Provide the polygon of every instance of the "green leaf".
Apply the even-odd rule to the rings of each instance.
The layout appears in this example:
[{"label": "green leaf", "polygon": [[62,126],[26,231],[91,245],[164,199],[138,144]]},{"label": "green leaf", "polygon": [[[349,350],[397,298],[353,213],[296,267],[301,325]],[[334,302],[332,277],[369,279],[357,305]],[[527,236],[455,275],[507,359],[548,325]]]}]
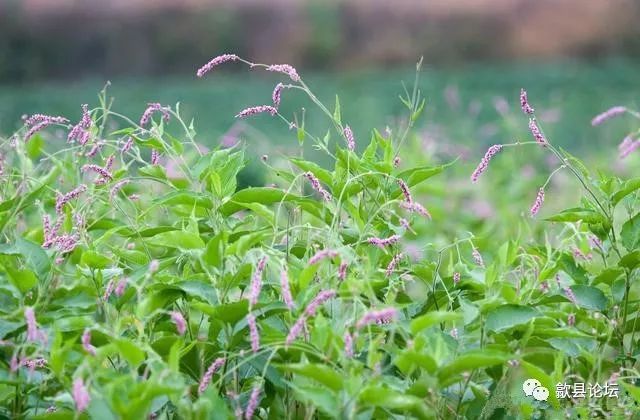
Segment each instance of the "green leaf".
[{"label": "green leaf", "polygon": [[5,255],[18,255],[22,257],[26,263],[28,267],[32,269],[40,278],[44,278],[49,273],[51,266],[49,258],[41,246],[22,238],[18,238],[14,244],[4,244],[0,245],[0,254]]},{"label": "green leaf", "polygon": [[111,264],[111,260],[105,256],[94,251],[88,250],[82,253],[81,262],[82,264],[94,269],[102,269],[106,268]]},{"label": "green leaf", "polygon": [[613,206],[617,205],[621,200],[627,196],[640,188],[640,178],[635,178],[626,181],[619,190],[612,194],[611,199]]},{"label": "green leaf", "polygon": [[314,380],[335,391],[340,391],[343,387],[343,376],[338,373],[334,368],[324,364],[302,363],[294,363],[292,364],[286,364],[276,365],[277,368],[283,371],[295,373]]},{"label": "green leaf", "polygon": [[596,287],[584,285],[574,285],[570,287],[575,295],[577,302],[579,306],[588,309],[601,311],[606,309],[608,305],[608,300],[602,291]]},{"label": "green leaf", "polygon": [[248,300],[243,299],[236,302],[214,306],[198,302],[192,302],[193,307],[214,318],[233,325],[234,324],[245,317],[248,312]]},{"label": "green leaf", "polygon": [[222,247],[224,240],[224,234],[225,233],[221,232],[216,235],[207,243],[206,250],[203,256],[204,261],[208,264],[215,267],[220,267],[222,263],[223,253]]},{"label": "green leaf", "polygon": [[512,304],[506,304],[493,309],[488,312],[485,325],[487,329],[497,332],[511,328],[518,325],[526,324],[532,319],[540,315],[538,311],[530,307]]},{"label": "green leaf", "polygon": [[527,376],[531,378],[536,379],[546,388],[549,390],[549,397],[548,401],[553,407],[558,408],[559,406],[559,402],[556,396],[555,390],[556,388],[556,382],[552,379],[550,375],[546,374],[542,369],[537,366],[523,360],[521,360],[520,363],[523,369],[527,372]]},{"label": "green leaf", "polygon": [[145,360],[145,354],[136,344],[129,340],[125,339],[119,339],[115,341],[115,344],[118,349],[120,354],[130,363],[132,367],[136,367]]},{"label": "green leaf", "polygon": [[341,119],[341,112],[339,98],[337,94],[335,100],[335,105],[333,117],[335,122],[339,125],[341,125],[342,124]]},{"label": "green leaf", "polygon": [[619,383],[625,391],[626,390],[636,403],[640,404],[640,387],[635,386],[623,381],[619,381],[616,383]]},{"label": "green leaf", "polygon": [[323,168],[316,163],[296,158],[288,158],[291,162],[305,172],[309,171],[313,173],[319,180],[328,185],[332,185],[332,176],[331,172]]},{"label": "green leaf", "polygon": [[470,371],[476,369],[480,369],[496,365],[506,363],[508,360],[516,358],[513,355],[489,349],[477,349],[461,354],[451,363],[439,369],[438,376],[441,382],[445,382],[455,375],[466,371]]},{"label": "green leaf", "polygon": [[336,394],[323,387],[315,386],[302,386],[295,384],[290,384],[297,398],[303,402],[312,404],[331,418],[340,418],[340,411],[338,405],[338,400],[335,395]]},{"label": "green leaf", "polygon": [[205,244],[202,240],[199,235],[184,231],[172,231],[168,232],[164,232],[156,235],[147,240],[150,245],[162,246],[172,248],[176,248],[182,250],[188,250],[201,249],[205,248]]},{"label": "green leaf", "polygon": [[411,323],[411,331],[414,335],[423,330],[439,323],[456,321],[462,319],[463,315],[459,313],[451,312],[440,311],[438,312],[430,312],[413,320]]},{"label": "green leaf", "polygon": [[633,251],[621,258],[617,265],[632,270],[640,264],[640,251]]},{"label": "green leaf", "polygon": [[585,208],[570,208],[572,209],[567,209],[557,214],[544,220],[556,222],[574,222],[583,221],[590,224],[597,223],[603,223],[607,220],[599,213],[591,209]]},{"label": "green leaf", "polygon": [[322,205],[316,201],[288,193],[280,189],[263,187],[258,187],[254,188],[248,188],[238,191],[230,197],[230,200],[220,207],[220,211],[223,216],[229,216],[243,209],[239,203],[249,203],[272,204],[282,202],[294,202],[300,205],[302,209],[317,217],[322,218]]},{"label": "green leaf", "polygon": [[621,231],[621,239],[623,244],[627,250],[632,251],[640,247],[640,212],[633,216],[633,217],[623,224]]},{"label": "green leaf", "polygon": [[379,385],[369,385],[359,395],[360,402],[368,406],[380,407],[394,411],[403,412],[409,412],[419,419],[426,419],[433,418],[433,413],[427,407],[424,402],[420,398]]}]

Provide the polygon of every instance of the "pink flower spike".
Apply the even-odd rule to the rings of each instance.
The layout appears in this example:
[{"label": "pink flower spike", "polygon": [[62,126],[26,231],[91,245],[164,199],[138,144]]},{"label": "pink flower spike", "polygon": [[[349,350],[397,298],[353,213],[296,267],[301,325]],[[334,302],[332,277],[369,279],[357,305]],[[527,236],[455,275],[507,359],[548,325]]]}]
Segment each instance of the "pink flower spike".
[{"label": "pink flower spike", "polygon": [[184,335],[187,329],[187,324],[185,319],[181,313],[177,311],[172,311],[171,314],[171,318],[175,325],[176,325],[176,329],[179,335]]},{"label": "pink flower spike", "polygon": [[75,402],[77,411],[80,412],[84,411],[89,405],[90,401],[90,395],[87,390],[82,379],[80,378],[76,378],[73,383],[72,395]]},{"label": "pink flower spike", "polygon": [[295,306],[291,293],[288,275],[286,267],[282,269],[280,283],[281,289],[281,293],[283,300],[286,305],[291,311]]},{"label": "pink flower spike", "polygon": [[346,125],[343,131],[343,134],[347,142],[347,146],[348,150],[353,151],[355,150],[356,145],[354,137],[352,130],[349,125]]},{"label": "pink flower spike", "polygon": [[638,140],[633,141],[625,146],[620,152],[620,158],[623,159],[625,158],[640,147],[640,139],[636,139]]},{"label": "pink flower spike", "polygon": [[272,99],[274,107],[277,108],[279,107],[281,100],[281,96],[284,86],[282,83],[278,83],[275,87],[272,94]]},{"label": "pink flower spike", "polygon": [[151,151],[151,165],[157,166],[158,164],[159,166],[160,157],[160,153],[155,149]]},{"label": "pink flower spike", "polygon": [[402,179],[398,179],[397,182],[401,190],[405,200],[409,204],[413,202],[413,200],[408,186]]},{"label": "pink flower spike", "polygon": [[578,305],[576,296],[572,289],[569,287],[564,287],[563,290],[566,296],[569,300],[571,302],[575,305],[577,306]]},{"label": "pink flower spike", "polygon": [[534,113],[534,109],[530,106],[528,102],[527,93],[525,89],[521,89],[520,96],[520,102],[522,110],[525,115],[530,115]]},{"label": "pink flower spike", "polygon": [[133,137],[128,137],[121,150],[122,153],[126,153],[129,152],[132,147],[134,143]]},{"label": "pink flower spike", "polygon": [[344,281],[346,278],[348,265],[346,261],[345,263],[344,260],[340,265],[338,271],[338,278],[340,281]]},{"label": "pink flower spike", "polygon": [[347,330],[344,335],[344,346],[345,356],[349,358],[352,358],[354,354],[353,345],[353,338],[350,333]]},{"label": "pink flower spike", "polygon": [[124,294],[128,281],[125,277],[118,282],[118,283],[115,289],[115,294],[119,297],[120,297]]},{"label": "pink flower spike", "polygon": [[260,339],[258,330],[255,317],[252,313],[247,315],[247,320],[249,328],[250,334],[251,346],[253,353],[257,353],[259,351],[260,343]]},{"label": "pink flower spike", "polygon": [[27,327],[27,341],[38,341],[40,337],[40,333],[37,327],[37,323],[36,321],[34,309],[31,307],[25,307],[24,312],[24,316],[26,321]]},{"label": "pink flower spike", "polygon": [[91,343],[91,332],[88,328],[83,331],[82,338],[81,338],[83,349],[88,353],[95,357],[96,354],[96,349]]},{"label": "pink flower spike", "polygon": [[548,142],[542,133],[535,119],[534,118],[530,118],[529,123],[529,128],[536,142],[537,142],[545,148]]},{"label": "pink flower spike", "polygon": [[400,236],[398,235],[393,235],[387,238],[379,238],[375,237],[371,238],[368,239],[369,244],[377,246],[382,249],[386,246],[388,246],[396,244],[400,240]]},{"label": "pink flower spike", "polygon": [[324,259],[337,257],[339,255],[336,251],[328,249],[325,249],[318,252],[309,259],[308,264],[311,265],[317,264],[319,262]]},{"label": "pink flower spike", "polygon": [[311,185],[313,189],[319,193],[323,198],[326,201],[331,201],[332,196],[331,195],[331,194],[322,187],[319,180],[313,173],[309,171],[304,174],[304,177],[307,178]]},{"label": "pink flower spike", "polygon": [[211,381],[214,373],[221,367],[222,367],[226,361],[226,359],[221,357],[216,359],[209,367],[203,376],[199,384],[198,391],[199,395],[200,394],[204,393]]},{"label": "pink flower spike", "polygon": [[471,177],[472,182],[476,183],[483,172],[485,172],[488,167],[490,161],[496,154],[502,150],[503,146],[499,144],[491,146],[487,151],[481,161],[476,168],[473,173]]},{"label": "pink flower spike", "polygon": [[336,291],[329,289],[331,290],[327,290],[319,292],[317,296],[313,299],[307,307],[304,313],[305,316],[315,316],[318,308],[323,304],[332,298],[336,296]]},{"label": "pink flower spike", "polygon": [[259,385],[255,385],[251,393],[247,406],[245,410],[245,420],[252,420],[256,409],[258,407],[259,399],[261,388]]},{"label": "pink flower spike", "polygon": [[305,318],[304,314],[298,318],[294,324],[290,329],[288,334],[285,340],[285,346],[287,347],[291,345],[295,339],[299,336],[301,332],[304,327],[306,320],[306,316]]},{"label": "pink flower spike", "polygon": [[397,253],[399,254],[395,255],[389,263],[385,271],[385,276],[388,277],[393,273],[396,267],[403,257],[403,253]]},{"label": "pink flower spike", "polygon": [[414,201],[412,202],[405,202],[401,203],[401,207],[413,212],[417,213],[424,217],[431,219],[431,215],[426,208],[419,203]]},{"label": "pink flower spike", "polygon": [[615,106],[611,108],[594,117],[591,122],[591,126],[597,126],[601,124],[610,119],[623,114],[627,112],[627,108],[622,106]]},{"label": "pink flower spike", "polygon": [[170,107],[164,107],[159,103],[148,103],[146,108],[141,117],[139,125],[143,127],[148,124],[150,120],[153,113],[157,111],[161,112],[163,120],[167,123],[170,119]]},{"label": "pink flower spike", "polygon": [[221,64],[225,63],[229,61],[236,61],[239,57],[234,54],[224,54],[214,58],[197,70],[196,75],[200,78],[210,71],[215,67]]},{"label": "pink flower spike", "polygon": [[461,278],[461,274],[458,272],[454,272],[453,275],[453,284],[455,285],[459,284]]},{"label": "pink flower spike", "polygon": [[274,115],[277,113],[277,109],[275,107],[267,105],[259,105],[261,106],[250,107],[243,110],[234,117],[239,118],[244,118],[258,114],[267,112],[272,115]]},{"label": "pink flower spike", "polygon": [[271,65],[266,68],[267,71],[279,72],[288,75],[294,82],[298,82],[301,80],[295,68],[287,64],[280,64],[278,65]]},{"label": "pink flower spike", "polygon": [[110,200],[113,200],[118,192],[126,185],[130,183],[130,181],[126,179],[118,182],[111,188],[110,193]]},{"label": "pink flower spike", "polygon": [[115,285],[115,283],[113,279],[111,279],[108,283],[106,287],[105,291],[103,295],[103,300],[106,301],[108,300],[114,289]]},{"label": "pink flower spike", "polygon": [[112,174],[107,170],[97,165],[93,164],[86,164],[82,166],[82,171],[86,173],[87,172],[91,171],[96,173],[100,175],[104,180],[112,180],[113,178]]},{"label": "pink flower spike", "polygon": [[482,256],[479,251],[475,248],[473,248],[472,255],[472,257],[475,263],[479,266],[483,268],[485,267],[484,262]]},{"label": "pink flower spike", "polygon": [[267,256],[264,256],[258,263],[254,272],[251,283],[250,288],[249,302],[253,306],[257,304],[262,286],[262,274],[266,265]]},{"label": "pink flower spike", "polygon": [[87,187],[83,183],[73,190],[63,195],[59,194],[57,198],[55,208],[58,215],[62,214],[64,206],[70,201],[78,197],[82,193],[86,191]]},{"label": "pink flower spike", "polygon": [[25,120],[25,125],[29,126],[33,126],[40,123],[47,123],[47,125],[54,124],[65,124],[70,121],[66,118],[58,116],[52,116],[41,114],[34,114]]},{"label": "pink flower spike", "polygon": [[379,324],[386,324],[390,323],[393,319],[397,318],[399,314],[397,308],[386,308],[379,310],[373,310],[366,313],[356,324],[356,329],[361,329],[366,326],[374,323]]},{"label": "pink flower spike", "polygon": [[545,193],[544,188],[540,188],[538,192],[534,203],[530,210],[531,215],[532,217],[536,215],[540,209],[544,201]]}]

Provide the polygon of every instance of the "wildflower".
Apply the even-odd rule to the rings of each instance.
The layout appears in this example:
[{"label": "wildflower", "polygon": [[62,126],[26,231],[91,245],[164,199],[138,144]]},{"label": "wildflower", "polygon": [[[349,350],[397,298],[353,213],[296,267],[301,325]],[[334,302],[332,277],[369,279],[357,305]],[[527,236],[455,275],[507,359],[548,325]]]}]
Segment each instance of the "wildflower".
[{"label": "wildflower", "polygon": [[107,159],[104,166],[105,170],[109,171],[112,169],[114,161],[115,161],[115,155],[111,154]]},{"label": "wildflower", "polygon": [[588,238],[589,243],[592,248],[596,248],[601,249],[603,248],[603,245],[599,238],[593,235],[590,235]]},{"label": "wildflower", "polygon": [[627,108],[620,106],[615,106],[597,115],[592,119],[591,124],[593,126],[597,126],[610,119],[625,113],[627,112]]},{"label": "wildflower", "polygon": [[243,110],[234,117],[239,118],[243,118],[254,115],[267,112],[274,116],[277,112],[277,109],[275,107],[267,105],[259,105],[261,106],[250,107]]},{"label": "wildflower", "polygon": [[307,318],[303,314],[298,318],[294,324],[290,329],[288,334],[285,340],[285,345],[288,346],[299,336],[305,324]]},{"label": "wildflower", "polygon": [[57,124],[65,124],[69,122],[69,120],[63,117],[57,116],[52,116],[41,114],[33,114],[33,115],[25,119],[25,125],[32,126],[36,125],[40,123]]},{"label": "wildflower", "polygon": [[331,199],[331,194],[322,187],[319,180],[318,179],[312,172],[305,172],[304,177],[308,179],[313,189],[318,192],[322,196],[325,201],[330,201]]},{"label": "wildflower", "polygon": [[63,253],[67,253],[73,251],[77,245],[79,239],[77,235],[73,234],[74,235],[62,235],[57,237],[54,242],[58,250]]},{"label": "wildflower", "polygon": [[110,199],[113,200],[116,194],[126,185],[130,183],[130,181],[126,179],[118,182],[111,188],[110,193]]},{"label": "wildflower", "polygon": [[159,269],[160,268],[160,264],[158,260],[154,259],[150,261],[149,268],[149,272],[152,274],[156,273]]},{"label": "wildflower", "polygon": [[91,127],[91,117],[88,108],[88,104],[82,104],[82,118],[70,131],[67,138],[68,142],[77,141],[83,145],[88,141],[90,134],[87,130]]},{"label": "wildflower", "polygon": [[62,194],[58,194],[55,207],[56,213],[60,215],[63,211],[63,207],[70,201],[78,197],[82,193],[86,191],[87,187],[83,183],[73,190],[63,195]]},{"label": "wildflower", "polygon": [[196,75],[200,78],[210,71],[215,67],[226,62],[231,61],[236,61],[239,57],[234,54],[224,54],[214,58],[197,70]]},{"label": "wildflower", "polygon": [[115,286],[114,281],[112,278],[108,283],[106,287],[105,291],[103,295],[103,299],[105,302],[109,298],[113,291]]},{"label": "wildflower", "polygon": [[287,75],[295,82],[299,82],[300,78],[295,68],[287,64],[280,64],[278,65],[271,65],[266,68],[267,71],[279,72]]},{"label": "wildflower", "polygon": [[537,214],[540,209],[542,204],[543,204],[545,193],[544,188],[540,188],[538,192],[534,203],[530,210],[531,216],[535,216]]},{"label": "wildflower", "polygon": [[570,287],[564,287],[563,290],[566,296],[573,304],[577,305],[577,299],[574,292],[573,291]]},{"label": "wildflower", "polygon": [[451,337],[457,340],[459,337],[458,331],[457,328],[453,328],[450,332]]},{"label": "wildflower", "polygon": [[472,255],[474,262],[479,266],[483,268],[485,267],[483,259],[479,251],[475,248],[473,248]]},{"label": "wildflower", "polygon": [[336,296],[336,292],[330,289],[330,290],[321,291],[316,296],[310,303],[307,307],[304,313],[307,316],[315,316],[316,312],[319,307],[330,299]]},{"label": "wildflower", "polygon": [[636,139],[638,140],[632,141],[622,148],[619,155],[620,158],[623,159],[630,155],[633,152],[640,147],[640,139]]},{"label": "wildflower", "polygon": [[347,142],[347,146],[348,150],[353,151],[355,150],[356,145],[354,137],[352,130],[349,125],[346,125],[343,131],[343,134]]},{"label": "wildflower", "polygon": [[389,246],[395,244],[399,241],[400,237],[399,235],[393,235],[387,238],[379,238],[375,237],[371,238],[368,239],[369,244],[377,246],[381,248],[383,250],[385,246]]},{"label": "wildflower", "polygon": [[209,367],[203,376],[199,384],[198,390],[199,394],[203,394],[206,389],[210,383],[212,379],[213,375],[219,368],[223,366],[226,360],[226,359],[221,357],[216,359]]},{"label": "wildflower", "polygon": [[398,179],[397,182],[407,203],[412,203],[413,201],[408,185],[401,179]]},{"label": "wildflower", "polygon": [[157,166],[159,163],[160,155],[158,151],[154,149],[154,150],[151,151],[151,165]]},{"label": "wildflower", "polygon": [[350,358],[353,357],[354,352],[353,349],[353,338],[350,333],[347,330],[344,335],[344,346],[345,356]]},{"label": "wildflower", "polygon": [[591,254],[584,254],[579,248],[575,247],[573,249],[573,255],[575,259],[590,260],[593,258]]},{"label": "wildflower", "polygon": [[121,297],[124,293],[128,281],[125,277],[118,282],[118,283],[115,289],[115,294],[119,297]]},{"label": "wildflower", "polygon": [[279,107],[281,100],[281,96],[284,86],[282,83],[278,83],[275,87],[272,94],[272,99],[274,107],[277,108]]},{"label": "wildflower", "polygon": [[522,110],[524,114],[529,115],[534,113],[534,109],[530,106],[528,102],[527,93],[525,89],[521,89],[520,96],[520,102]]},{"label": "wildflower", "polygon": [[112,180],[113,178],[112,174],[107,170],[104,168],[94,164],[86,164],[82,166],[82,170],[83,172],[87,172],[91,171],[96,173],[100,175],[102,179],[107,180]]},{"label": "wildflower", "polygon": [[9,367],[11,372],[16,372],[18,369],[20,365],[20,364],[16,356],[14,355],[13,355],[10,361]]},{"label": "wildflower", "polygon": [[252,279],[249,298],[249,301],[252,306],[257,304],[262,286],[262,274],[264,270],[266,263],[266,256],[259,261],[253,276]]},{"label": "wildflower", "polygon": [[419,203],[414,201],[412,202],[405,202],[401,203],[401,207],[405,208],[411,212],[415,212],[431,220],[431,216],[427,209]]},{"label": "wildflower", "polygon": [[474,171],[471,177],[472,183],[476,183],[481,174],[487,169],[490,161],[494,155],[501,151],[503,146],[499,144],[495,144],[489,148],[479,164]]},{"label": "wildflower", "polygon": [[121,150],[122,153],[126,153],[129,152],[134,143],[133,137],[130,136],[124,144]]},{"label": "wildflower", "polygon": [[104,143],[97,141],[99,142],[95,142],[90,150],[86,153],[85,152],[85,157],[89,157],[91,158],[95,156],[102,147]]},{"label": "wildflower", "polygon": [[550,290],[548,282],[544,281],[540,283],[540,289],[542,293],[546,293]]},{"label": "wildflower", "polygon": [[255,316],[251,313],[247,315],[247,320],[249,328],[250,334],[251,346],[253,353],[257,353],[259,349],[259,333],[257,328]]},{"label": "wildflower", "polygon": [[80,412],[84,411],[88,406],[90,402],[90,395],[87,390],[82,379],[80,378],[76,378],[73,383],[72,395],[75,402],[77,411]]},{"label": "wildflower", "polygon": [[541,131],[535,119],[534,118],[530,118],[529,123],[529,128],[536,142],[540,144],[544,147],[546,147],[547,143],[547,141]]},{"label": "wildflower", "polygon": [[47,365],[47,360],[41,357],[33,359],[23,359],[19,364],[26,367],[30,370],[32,371],[36,369],[37,368],[43,368]]},{"label": "wildflower", "polygon": [[342,262],[339,267],[338,270],[338,278],[340,281],[344,281],[346,278],[348,265],[346,262]]},{"label": "wildflower", "polygon": [[288,308],[292,309],[295,307],[291,293],[289,283],[288,274],[285,267],[282,269],[280,281],[281,289],[281,293],[283,300]]},{"label": "wildflower", "polygon": [[96,349],[91,343],[91,332],[88,328],[83,331],[82,338],[81,337],[82,345],[83,347],[86,352],[94,356],[96,355]]},{"label": "wildflower", "polygon": [[357,321],[356,325],[356,329],[361,329],[366,326],[374,323],[379,324],[387,324],[392,320],[398,317],[399,314],[397,308],[385,308],[385,309],[369,311],[361,318]]},{"label": "wildflower", "polygon": [[454,272],[453,275],[453,284],[455,285],[459,284],[461,278],[461,274],[458,272]]},{"label": "wildflower", "polygon": [[154,112],[158,111],[162,113],[162,117],[167,123],[170,118],[170,107],[164,107],[159,103],[148,103],[146,108],[141,117],[139,125],[143,128],[150,121],[151,117]]},{"label": "wildflower", "polygon": [[247,405],[245,411],[245,420],[252,420],[255,411],[258,406],[260,393],[261,389],[259,385],[255,385],[252,391]]},{"label": "wildflower", "polygon": [[26,307],[24,310],[24,315],[27,325],[27,341],[36,341],[42,336],[38,329],[34,309],[31,307]]},{"label": "wildflower", "polygon": [[400,166],[401,162],[401,161],[400,157],[396,156],[393,160],[393,166],[394,168],[398,168]]},{"label": "wildflower", "polygon": [[328,249],[325,249],[318,252],[309,259],[308,263],[309,265],[313,265],[319,262],[324,259],[329,258],[334,258],[339,255],[336,251]]},{"label": "wildflower", "polygon": [[576,321],[575,314],[571,313],[570,313],[567,318],[567,322],[568,326],[574,326]]},{"label": "wildflower", "polygon": [[184,335],[185,332],[187,328],[187,324],[185,319],[181,313],[177,311],[172,311],[171,314],[171,318],[174,323],[176,326],[177,331],[179,335]]},{"label": "wildflower", "polygon": [[403,253],[398,253],[398,254],[394,256],[388,265],[385,272],[385,276],[388,277],[392,274],[396,267],[403,257]]}]

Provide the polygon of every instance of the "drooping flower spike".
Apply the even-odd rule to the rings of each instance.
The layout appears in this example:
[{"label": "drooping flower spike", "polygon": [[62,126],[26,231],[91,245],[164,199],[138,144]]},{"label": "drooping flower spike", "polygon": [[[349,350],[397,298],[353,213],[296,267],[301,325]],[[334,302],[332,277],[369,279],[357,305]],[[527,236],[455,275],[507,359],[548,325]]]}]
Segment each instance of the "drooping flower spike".
[{"label": "drooping flower spike", "polygon": [[526,89],[521,89],[520,96],[520,102],[522,110],[525,115],[530,115],[534,113],[534,110],[530,105],[528,101]]},{"label": "drooping flower spike", "polygon": [[294,82],[298,82],[301,80],[295,68],[290,65],[286,64],[279,64],[277,65],[271,65],[266,67],[266,70],[269,71],[282,73],[290,77]]},{"label": "drooping flower spike", "polygon": [[200,68],[196,72],[197,77],[203,77],[207,73],[213,69],[213,68],[229,61],[234,61],[238,60],[238,56],[234,54],[224,54],[213,58],[208,62]]},{"label": "drooping flower spike", "polygon": [[502,150],[503,146],[500,144],[495,144],[490,147],[485,154],[485,155],[472,174],[471,177],[472,182],[475,183],[477,182],[481,174],[486,171],[490,162],[493,157]]},{"label": "drooping flower spike", "polygon": [[597,115],[593,118],[591,122],[592,126],[597,126],[612,118],[616,117],[623,114],[627,112],[627,108],[622,106],[615,106]]},{"label": "drooping flower spike", "polygon": [[323,199],[326,201],[331,201],[331,194],[322,187],[319,180],[318,179],[312,172],[305,172],[304,177],[308,179],[313,189],[322,195]]},{"label": "drooping flower spike", "polygon": [[540,188],[538,191],[536,198],[533,205],[530,210],[531,215],[532,217],[536,215],[539,211],[544,201],[545,193],[544,188]]},{"label": "drooping flower spike", "polygon": [[236,115],[236,118],[244,118],[262,113],[268,113],[274,116],[277,112],[277,108],[273,106],[267,105],[256,106],[247,108],[243,110]]},{"label": "drooping flower spike", "polygon": [[204,392],[209,385],[215,372],[221,367],[222,367],[226,361],[226,359],[221,357],[214,360],[209,367],[201,379],[198,389],[199,394],[205,393]]}]

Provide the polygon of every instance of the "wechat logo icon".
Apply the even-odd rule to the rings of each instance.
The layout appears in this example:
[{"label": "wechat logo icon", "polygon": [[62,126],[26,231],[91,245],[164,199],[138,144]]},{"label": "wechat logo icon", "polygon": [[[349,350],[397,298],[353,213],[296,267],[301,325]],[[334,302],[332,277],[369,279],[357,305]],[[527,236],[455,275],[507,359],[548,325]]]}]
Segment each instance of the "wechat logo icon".
[{"label": "wechat logo icon", "polygon": [[549,394],[549,390],[541,384],[539,380],[533,379],[527,379],[523,384],[523,390],[526,396],[531,397],[538,401],[547,401]]}]

